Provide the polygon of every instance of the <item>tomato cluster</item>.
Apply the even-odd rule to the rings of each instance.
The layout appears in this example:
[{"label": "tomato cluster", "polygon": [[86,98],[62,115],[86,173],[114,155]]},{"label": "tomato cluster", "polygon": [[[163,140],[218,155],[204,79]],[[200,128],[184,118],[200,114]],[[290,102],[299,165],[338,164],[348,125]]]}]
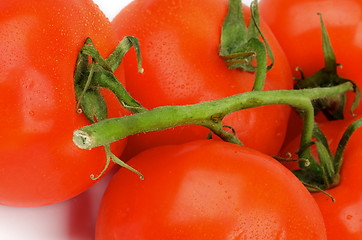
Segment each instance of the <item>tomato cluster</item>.
[{"label": "tomato cluster", "polygon": [[[338,76],[350,83],[357,96],[362,82],[357,61],[362,54],[360,36],[362,4],[356,0],[307,1],[269,0],[253,1],[251,8],[243,5],[241,15],[237,15],[241,8],[237,1],[217,0],[134,0],[110,22],[91,0],[52,1],[44,0],[34,1],[12,0],[0,2],[1,97],[0,158],[0,204],[8,206],[35,207],[57,203],[75,197],[89,188],[103,175],[104,166],[112,160],[143,175],[144,181],[126,168],[121,168],[112,179],[103,197],[98,214],[95,239],[357,239],[362,238],[362,199],[360,167],[362,130],[357,129],[347,142],[339,142],[348,126],[360,115],[360,107],[355,110],[356,117],[345,111],[345,120],[329,120],[319,115],[316,120],[319,127],[327,139],[325,143],[333,151],[345,145],[342,167],[333,175],[336,185],[323,185],[326,174],[318,136],[303,146],[308,131],[306,112],[292,109],[299,104],[278,104],[279,96],[308,95],[308,91],[292,90],[297,84],[293,78],[309,77],[326,66],[322,45],[327,44],[321,33],[322,17],[336,57]],[[249,27],[249,38],[223,55],[227,20],[233,14],[239,20]],[[229,99],[244,94],[251,94],[245,102],[219,106],[246,105],[241,111],[221,111],[207,119],[192,114],[191,107],[216,105],[220,99]],[[94,143],[89,140],[92,132],[108,139],[90,151],[81,150],[77,146]],[[260,56],[265,50],[265,75],[262,89],[253,89],[261,65]],[[90,133],[78,129],[77,140],[72,141],[73,131],[89,124],[100,126]],[[291,153],[288,159],[299,160],[299,165],[282,164],[276,160]],[[181,108],[188,125],[172,124]],[[116,128],[107,129],[107,123],[127,122],[124,130]],[[116,61],[116,51],[121,52],[122,64],[115,70]],[[263,91],[277,94],[266,101],[262,96]],[[112,134],[123,131],[126,137],[119,141]],[[350,108],[353,93],[348,93],[346,109]],[[308,183],[299,175],[305,173],[313,179]],[[308,172],[310,163],[317,166],[313,172]],[[123,55],[132,45],[137,50]],[[116,44],[129,35],[121,47]],[[300,155],[318,160],[300,159]],[[261,43],[264,49],[254,49]],[[331,159],[330,165],[339,165]]]},{"label": "tomato cluster", "polygon": [[[245,92],[250,91],[253,85],[254,73],[236,70],[229,70],[218,54],[218,48],[220,44],[221,27],[228,10],[227,1],[214,0],[206,2],[194,0],[176,4],[171,4],[167,1],[149,1],[146,8],[143,1],[134,1],[119,13],[112,22],[118,36],[135,36],[139,39],[142,53],[142,64],[145,70],[143,74],[138,74],[136,56],[131,54],[124,59],[126,70],[126,82],[128,91],[147,108],[153,108],[165,105],[179,105],[192,104],[221,98]],[[289,116],[290,108],[282,105],[272,105],[238,112],[228,115],[223,123],[233,127],[237,135],[245,145],[274,156],[282,144],[286,131],[285,124]],[[165,144],[175,144],[182,143],[195,139],[202,139],[207,135],[208,130],[199,126],[181,126],[170,130],[129,136],[124,158],[128,158],[146,149]],[[273,67],[267,74],[265,82],[265,90],[292,89],[291,71],[285,56],[278,43],[267,26],[261,21],[260,26],[274,54],[275,62]],[[245,6],[245,20],[249,22],[250,14]]]}]

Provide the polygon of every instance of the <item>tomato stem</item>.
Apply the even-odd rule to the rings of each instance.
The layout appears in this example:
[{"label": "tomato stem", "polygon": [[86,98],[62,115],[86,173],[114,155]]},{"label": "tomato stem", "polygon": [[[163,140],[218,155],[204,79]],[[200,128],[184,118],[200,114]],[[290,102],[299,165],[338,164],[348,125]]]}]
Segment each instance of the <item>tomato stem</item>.
[{"label": "tomato stem", "polygon": [[310,89],[292,90],[254,91],[240,94],[212,101],[197,104],[180,106],[164,106],[140,113],[119,118],[107,119],[82,128],[75,131],[73,140],[76,145],[83,149],[89,149],[116,141],[131,135],[143,132],[157,131],[177,126],[194,124],[204,126],[210,129],[223,139],[236,144],[241,144],[235,135],[224,130],[222,124],[223,118],[230,113],[244,109],[275,104],[285,104],[302,110],[306,113],[303,118],[304,122],[301,144],[301,149],[309,145],[312,135],[314,120],[314,110],[311,101],[314,99],[330,97],[348,91],[352,91],[353,87],[351,83],[347,82],[338,86],[332,87]]},{"label": "tomato stem", "polygon": [[[126,36],[117,46],[110,56],[106,60],[101,56],[90,38],[87,39],[79,54],[77,62],[77,67],[74,76],[74,82],[78,103],[77,110],[80,104],[83,110],[89,108],[87,101],[83,101],[83,95],[88,91],[99,91],[98,87],[109,89],[115,94],[122,105],[124,107],[130,111],[135,112],[147,111],[135,99],[134,100],[114,75],[113,73],[119,66],[124,56],[130,49],[133,45],[136,51],[138,64],[138,70],[141,74],[143,71],[141,64],[141,58],[138,40],[134,37]],[[88,119],[93,119],[93,112],[85,113]],[[91,65],[87,67],[89,63],[88,57],[92,57],[93,61]],[[102,107],[106,108],[106,104]]]},{"label": "tomato stem", "polygon": [[333,163],[334,169],[336,174],[339,174],[340,172],[343,160],[343,154],[346,146],[351,136],[355,131],[357,129],[362,126],[362,118],[356,120],[349,125],[341,138],[334,156]]},{"label": "tomato stem", "polygon": [[256,59],[258,66],[256,69],[255,80],[254,79],[253,91],[259,91],[263,90],[265,80],[266,76],[267,62],[266,52],[264,44],[260,41],[255,39],[252,39],[248,42],[250,47],[251,48],[255,49],[256,55]]},{"label": "tomato stem", "polygon": [[[76,69],[74,75],[74,86],[78,103],[83,112],[92,124],[74,131],[73,141],[79,148],[86,149],[102,146],[106,149],[107,161],[105,167],[97,177],[92,174],[91,179],[97,179],[105,173],[111,160],[116,163],[138,174],[142,180],[144,176],[111,153],[109,144],[131,135],[152,131],[158,131],[182,125],[198,125],[206,127],[223,140],[232,143],[242,145],[242,141],[234,134],[224,129],[223,120],[228,114],[245,109],[276,104],[288,105],[298,110],[303,120],[303,126],[299,155],[300,170],[292,172],[311,190],[322,191],[338,183],[344,148],[350,136],[355,129],[362,125],[362,120],[351,126],[342,139],[334,158],[330,152],[327,141],[314,121],[316,103],[337,99],[344,106],[345,93],[353,90],[356,94],[354,108],[359,100],[360,94],[359,90],[353,82],[338,77],[336,73],[336,66],[335,57],[332,49],[321,17],[324,52],[326,59],[326,67],[311,77],[297,83],[297,90],[284,90],[262,91],[267,71],[273,66],[274,59],[267,42],[259,28],[259,16],[256,0],[251,3],[251,17],[249,28],[246,28],[241,2],[236,0],[229,0],[229,13],[225,19],[222,31],[220,50],[220,55],[230,69],[239,68],[244,71],[255,72],[255,81],[252,91],[217,100],[190,105],[178,106],[163,106],[148,110],[133,98],[113,74],[120,64],[126,52],[134,45],[138,59],[138,71],[142,73],[140,50],[138,40],[133,37],[125,37],[110,56],[106,60],[101,56],[89,37],[86,41],[78,56]],[[119,118],[108,119],[106,104],[98,88],[106,88],[112,91],[121,102],[122,106],[135,114]],[[320,164],[312,157],[310,151],[312,135],[316,138]],[[333,74],[327,84],[321,83],[319,77],[324,77],[326,71]],[[267,55],[271,59],[271,65],[267,65]],[[257,66],[251,65],[255,59]],[[260,36],[264,41],[259,40]]]},{"label": "tomato stem", "polygon": [[[137,101],[133,99],[114,75],[113,73],[120,65],[123,57],[132,46],[134,46],[138,57],[138,68],[139,72],[143,72],[141,65],[140,51],[137,38],[131,37],[125,37],[118,45],[111,55],[106,60],[101,56],[90,38],[87,38],[84,45],[79,52],[76,64],[76,69],[74,73],[74,86],[77,102],[77,112],[82,113],[86,116],[90,123],[93,123],[104,120],[108,118],[107,105],[102,95],[99,90],[100,87],[109,89],[116,95],[124,108],[136,113],[146,111]],[[101,172],[96,178],[94,174],[90,176],[92,180],[97,180],[105,173],[109,166],[110,160],[138,174],[142,180],[143,179],[143,175],[119,159],[111,152],[109,143],[102,144],[105,150],[107,159],[104,169]],[[89,58],[93,59],[92,62],[89,66]],[[82,138],[78,138],[78,142],[82,140]],[[85,137],[83,140],[87,141]]]},{"label": "tomato stem", "polygon": [[303,166],[303,162],[299,162],[301,170],[294,170],[293,172],[302,182],[315,187],[314,189],[317,190],[323,189],[324,190],[332,188],[338,185],[340,180],[340,172],[343,160],[343,153],[346,146],[351,136],[355,130],[362,126],[362,118],[356,120],[349,125],[341,138],[334,156],[329,148],[329,144],[328,141],[323,133],[316,123],[314,124],[313,131],[313,137],[317,140],[309,145],[315,144],[318,152],[319,164],[317,163],[311,155],[309,149],[301,149],[298,153],[300,160],[304,161],[304,157],[308,156],[308,161],[312,164],[309,166]]}]

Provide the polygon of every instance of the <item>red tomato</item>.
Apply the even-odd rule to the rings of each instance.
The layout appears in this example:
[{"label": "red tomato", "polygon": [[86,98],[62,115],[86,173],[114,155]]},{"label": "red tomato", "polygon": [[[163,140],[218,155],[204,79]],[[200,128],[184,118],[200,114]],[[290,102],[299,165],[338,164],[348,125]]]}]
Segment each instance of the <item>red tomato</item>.
[{"label": "red tomato", "polygon": [[[341,239],[356,240],[362,239],[362,178],[360,173],[362,169],[360,162],[362,158],[361,142],[362,136],[362,129],[360,128],[354,132],[348,143],[343,156],[343,163],[340,175],[340,185],[326,191],[336,199],[334,204],[329,197],[322,193],[312,193],[319,206],[323,215],[327,231],[328,240],[339,240]],[[319,126],[328,139],[331,150],[334,154],[339,141],[343,133],[352,120],[340,120],[330,122],[320,123]],[[296,150],[299,142],[298,137],[283,149],[281,153],[292,152]],[[317,155],[315,147],[312,154]]]},{"label": "red tomato", "polygon": [[[104,57],[111,53],[117,43],[112,27],[106,17],[92,1],[86,0],[55,1],[41,0],[37,1],[13,0],[0,2],[0,49],[1,55],[0,78],[0,114],[1,118],[0,135],[0,204],[16,206],[36,206],[54,203],[70,198],[89,188],[95,182],[89,178],[91,174],[99,174],[105,165],[105,154],[101,148],[93,151],[86,151],[78,149],[72,142],[73,131],[89,123],[84,116],[76,114],[76,104],[73,83],[73,73],[78,52],[88,36],[92,38],[96,46]],[[125,142],[118,144],[116,153],[120,154]],[[117,76],[122,80],[124,70],[120,69]],[[112,103],[113,109],[117,106]]]},{"label": "red tomato", "polygon": [[[323,20],[325,25],[338,62],[344,66],[337,70],[341,76],[354,81],[361,87],[362,81],[358,60],[362,54],[362,30],[361,25],[362,17],[361,13],[362,9],[362,2],[359,0],[307,0],[303,1],[289,0],[261,0],[259,6],[260,14],[270,27],[283,48],[287,56],[292,68],[300,67],[307,77],[324,67],[324,59],[322,49],[321,27],[320,18],[317,14],[318,12],[322,13]],[[295,72],[295,77],[300,77],[299,73]]]},{"label": "red tomato", "polygon": [[147,150],[128,161],[145,175],[144,182],[129,171],[121,169],[111,181],[102,200],[98,216],[96,228],[96,240],[119,239],[158,239],[198,239],[289,239],[326,239],[324,225],[320,212],[310,194],[293,174],[269,156],[248,148],[220,141],[208,140],[200,140],[179,145],[163,146]]},{"label": "red tomato", "polygon": [[[320,17],[316,13],[321,12],[335,55],[337,63],[343,66],[337,69],[338,74],[342,77],[354,81],[361,89],[362,85],[362,76],[360,73],[360,67],[359,60],[362,55],[362,15],[360,14],[362,10],[362,1],[358,0],[308,0],[304,1],[288,0],[261,0],[259,5],[260,15],[270,27],[278,40],[288,58],[292,70],[299,66],[306,78],[324,67],[324,59],[322,47],[322,38]],[[297,136],[296,132],[300,133],[301,128],[301,124],[296,125],[292,122],[288,129],[287,142]],[[346,109],[349,109],[352,102],[352,94],[348,94],[349,98]],[[293,75],[300,79],[300,72],[294,71]],[[293,121],[298,118],[295,113],[291,113]],[[351,114],[346,112],[346,116]],[[318,118],[319,121],[324,119]]]},{"label": "red tomato", "polygon": [[[119,38],[129,35],[137,37],[140,42],[144,74],[137,74],[136,57],[133,53],[125,55],[126,77],[127,88],[131,95],[147,108],[151,109],[158,106],[192,104],[221,98],[252,90],[255,73],[249,73],[238,70],[229,70],[223,60],[218,54],[222,24],[228,10],[228,1],[213,0],[209,1],[191,0],[174,1],[162,0],[136,0],[123,9],[113,21],[113,25]],[[289,114],[289,106],[274,105],[245,110],[227,116],[223,124],[234,127],[238,136],[245,145],[269,154],[275,154],[279,151],[285,135],[286,125]],[[160,132],[141,134],[130,137],[125,151],[126,159],[145,149],[158,145],[180,143],[196,139],[205,139],[209,131],[203,127],[195,126],[183,126]],[[292,81],[290,69],[284,54],[267,26],[261,21],[261,28],[270,45],[275,57],[275,64],[273,69],[267,73],[265,89],[292,89]],[[246,22],[249,22],[249,8],[244,6]]]}]

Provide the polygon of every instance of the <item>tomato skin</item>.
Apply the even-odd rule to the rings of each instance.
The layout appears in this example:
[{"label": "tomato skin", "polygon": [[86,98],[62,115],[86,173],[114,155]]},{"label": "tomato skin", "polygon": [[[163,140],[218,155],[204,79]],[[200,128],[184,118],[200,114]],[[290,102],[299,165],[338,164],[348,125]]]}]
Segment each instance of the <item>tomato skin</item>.
[{"label": "tomato skin", "polygon": [[[106,58],[118,44],[109,21],[93,2],[87,0],[53,1],[41,0],[37,1],[11,0],[0,2],[0,58],[1,62],[0,71],[1,78],[0,83],[0,117],[0,204],[25,207],[46,205],[69,199],[87,189],[96,182],[90,179],[91,174],[98,175],[105,166],[105,154],[102,148],[91,151],[80,150],[72,142],[73,130],[89,124],[83,115],[76,114],[76,104],[73,83],[73,74],[78,53],[87,37],[91,37],[102,55]],[[110,102],[110,114],[114,116],[120,116],[114,112],[116,107],[120,108],[109,93],[105,95]],[[124,141],[117,144],[114,149],[115,153],[120,154],[125,145]],[[117,73],[118,78],[123,81],[124,73],[122,67]]]},{"label": "tomato skin", "polygon": [[[137,73],[136,56],[132,53],[126,55],[124,61],[126,69],[126,77],[127,89],[141,104],[150,109],[158,106],[194,104],[200,102],[222,98],[251,90],[254,82],[254,73],[248,73],[237,70],[229,70],[222,59],[218,54],[222,25],[228,9],[228,1],[213,0],[209,1],[191,0],[176,1],[158,0],[148,0],[144,1],[136,0],[123,9],[112,22],[118,37],[121,38],[126,35],[136,36],[140,42],[144,74]],[[243,143],[248,146],[269,154],[276,154],[279,150],[285,134],[286,122],[289,115],[289,107],[277,105],[244,110],[226,117],[224,124],[232,126]],[[205,139],[208,134],[209,130],[198,126],[186,126],[155,133],[140,134],[129,138],[124,157],[128,158],[145,149],[160,145],[181,143],[197,139]],[[262,22],[261,27],[275,56],[275,67],[267,73],[265,89],[292,89],[292,81],[290,69],[286,59],[279,45],[266,25]],[[249,7],[243,6],[247,23],[249,20]]]},{"label": "tomato skin", "polygon": [[[346,147],[343,157],[343,163],[340,175],[340,185],[326,191],[335,198],[335,203],[326,195],[322,193],[313,193],[312,195],[315,199],[323,215],[327,231],[328,240],[337,240],[341,239],[358,240],[362,238],[362,178],[360,173],[362,169],[361,167],[360,160],[362,157],[361,143],[362,135],[362,128],[355,130]],[[338,143],[348,125],[355,119],[337,120],[336,121],[320,123],[319,126],[326,136],[333,154],[336,150]],[[297,138],[287,144],[281,153],[293,152],[298,148],[299,138]],[[312,148],[312,155],[317,156],[315,147]]]},{"label": "tomato skin", "polygon": [[119,239],[191,239],[322,239],[326,239],[323,222],[319,210],[310,194],[293,174],[269,156],[248,148],[220,141],[210,140],[199,140],[179,145],[163,146],[150,149],[131,159],[128,163],[142,172],[146,179],[141,182],[137,176],[121,168],[111,181],[102,200],[96,226],[96,240]]}]

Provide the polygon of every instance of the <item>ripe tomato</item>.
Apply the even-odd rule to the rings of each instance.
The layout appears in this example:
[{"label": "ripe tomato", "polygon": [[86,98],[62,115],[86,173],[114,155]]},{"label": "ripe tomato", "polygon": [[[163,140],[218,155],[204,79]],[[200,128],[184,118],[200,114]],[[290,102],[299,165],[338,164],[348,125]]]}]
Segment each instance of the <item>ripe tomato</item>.
[{"label": "ripe tomato", "polygon": [[[221,98],[252,90],[255,73],[249,73],[238,70],[229,70],[223,60],[218,54],[222,24],[228,10],[228,1],[213,0],[209,1],[191,0],[176,1],[160,0],[136,0],[123,9],[112,22],[118,37],[121,38],[126,35],[132,35],[139,39],[142,54],[143,74],[137,74],[136,56],[132,53],[125,56],[126,81],[127,89],[135,99],[139,101],[144,107],[151,109],[158,106],[192,104]],[[245,145],[269,154],[276,154],[279,150],[285,135],[286,125],[290,109],[286,106],[277,105],[244,110],[226,117],[224,124],[233,127],[237,135]],[[129,137],[124,157],[128,158],[145,149],[159,145],[185,142],[196,139],[203,139],[207,137],[208,130],[198,126],[183,126],[160,132],[141,134]],[[265,89],[292,89],[292,81],[290,69],[283,52],[267,26],[261,21],[261,28],[274,54],[275,64],[272,70],[267,73]],[[244,6],[245,18],[248,23],[250,15],[248,7]]]},{"label": "ripe tomato", "polygon": [[[335,203],[326,195],[322,193],[314,193],[312,194],[319,206],[323,215],[327,231],[328,240],[336,240],[343,239],[356,240],[362,238],[362,178],[360,173],[362,169],[360,162],[362,155],[361,145],[362,133],[362,129],[360,128],[354,132],[346,146],[343,157],[343,163],[340,175],[340,185],[326,191],[335,198]],[[337,120],[336,121],[320,123],[319,126],[326,136],[328,140],[331,150],[334,153],[341,137],[346,128],[355,119]],[[292,152],[296,150],[299,142],[299,137],[292,141],[282,150],[282,154],[288,152]],[[313,155],[317,157],[316,149],[313,147]]]},{"label": "ripe tomato", "polygon": [[[362,85],[362,76],[360,72],[359,60],[362,55],[362,30],[361,26],[362,16],[360,13],[362,10],[362,1],[356,0],[308,0],[304,1],[288,0],[261,0],[259,5],[260,15],[270,27],[286,54],[292,69],[300,68],[306,77],[310,76],[325,66],[322,45],[322,38],[320,17],[316,13],[321,13],[328,33],[331,44],[335,54],[337,63],[343,66],[337,68],[337,73],[342,77],[354,81],[361,89]],[[291,123],[288,128],[287,141],[291,140],[297,136],[296,132],[301,132],[301,124],[295,125],[293,121],[300,121],[298,116],[292,112],[291,117]],[[353,94],[347,94],[348,98],[346,109],[351,107]],[[301,77],[298,71],[294,71],[293,75],[298,78]],[[325,118],[319,116],[317,121],[325,121]],[[362,112],[360,108],[354,112]],[[351,115],[346,111],[345,116]]]},{"label": "ripe tomato", "polygon": [[[362,78],[359,67],[358,60],[362,54],[361,27],[360,23],[362,19],[362,2],[358,0],[308,0],[304,1],[286,0],[261,0],[259,6],[260,14],[270,27],[283,48],[292,68],[300,67],[307,77],[324,67],[324,59],[322,49],[321,26],[320,19],[317,13],[321,13],[331,41],[337,60],[343,67],[338,69],[339,74],[345,78],[355,81],[361,88],[362,84]],[[295,72],[295,77],[300,77],[299,73]]]},{"label": "ripe tomato", "polygon": [[326,239],[324,225],[320,212],[310,194],[293,174],[269,156],[248,148],[220,141],[210,140],[200,140],[178,145],[162,146],[150,149],[132,158],[129,162],[145,175],[145,181],[140,181],[138,177],[124,169],[120,169],[111,181],[102,200],[96,226],[96,240],[117,239],[191,239],[322,239]]},{"label": "ripe tomato", "polygon": [[[101,53],[104,57],[111,53],[117,43],[114,33],[109,21],[94,3],[88,0],[53,1],[43,0],[36,1],[14,0],[0,2],[0,49],[1,53],[0,80],[0,114],[1,118],[0,135],[0,204],[15,206],[36,206],[54,203],[70,198],[89,188],[95,182],[89,178],[91,174],[99,174],[105,165],[105,155],[102,149],[87,152],[79,149],[72,142],[73,131],[89,123],[84,116],[76,114],[76,105],[73,81],[73,74],[78,52],[83,45],[87,37],[91,37]],[[118,144],[116,153],[120,154],[125,142]],[[123,69],[116,74],[122,81]],[[111,107],[115,108],[117,104],[113,103]]]}]

